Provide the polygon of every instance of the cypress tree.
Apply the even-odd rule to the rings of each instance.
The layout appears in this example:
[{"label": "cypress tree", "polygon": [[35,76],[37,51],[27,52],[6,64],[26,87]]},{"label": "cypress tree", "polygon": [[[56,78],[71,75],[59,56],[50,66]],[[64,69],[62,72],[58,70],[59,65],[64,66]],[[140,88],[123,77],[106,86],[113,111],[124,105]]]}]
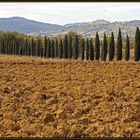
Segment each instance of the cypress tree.
[{"label": "cypress tree", "polygon": [[[20,55],[23,55],[23,43],[21,41],[20,46]],[[11,53],[11,42],[10,44],[10,55]]]},{"label": "cypress tree", "polygon": [[41,57],[44,57],[44,45],[42,44],[42,40],[40,38],[40,45],[41,53]]},{"label": "cypress tree", "polygon": [[8,44],[8,54],[10,54],[11,46],[10,42],[11,42],[9,39]]},{"label": "cypress tree", "polygon": [[79,55],[79,48],[78,39],[78,35],[76,35],[75,38],[75,59],[78,59]]},{"label": "cypress tree", "polygon": [[[12,39],[9,43],[10,48],[9,53],[11,56],[12,52]],[[22,47],[22,46],[21,45],[21,47]],[[23,49],[22,48],[22,50],[23,50]]]},{"label": "cypress tree", "polygon": [[6,42],[7,46],[6,47],[7,49],[6,55],[7,54],[9,54],[9,42],[7,40],[7,44]]},{"label": "cypress tree", "polygon": [[2,43],[1,51],[3,55],[4,53],[4,40],[2,38],[2,42],[1,45]]},{"label": "cypress tree", "polygon": [[10,40],[9,43],[9,53],[11,56],[12,52],[11,54],[12,50],[12,40]]},{"label": "cypress tree", "polygon": [[[27,39],[26,37],[24,44],[24,55],[27,56]],[[15,55],[15,40],[13,42],[13,47],[14,45],[13,49]]]},{"label": "cypress tree", "polygon": [[134,54],[134,61],[139,61],[140,57],[140,32],[138,26],[136,29],[135,37],[135,41]]},{"label": "cypress tree", "polygon": [[68,35],[65,35],[64,40],[64,58],[67,59],[68,57]]},{"label": "cypress tree", "polygon": [[121,29],[119,28],[118,36],[117,41],[117,52],[116,53],[117,57],[117,61],[123,60],[122,59],[122,40],[121,33]]},{"label": "cypress tree", "polygon": [[10,48],[9,41],[7,41],[7,54],[9,54]]},{"label": "cypress tree", "polygon": [[5,39],[3,39],[3,54],[6,54],[6,50]]},{"label": "cypress tree", "polygon": [[34,56],[35,54],[35,50],[34,41],[32,37],[31,40],[31,56]]},{"label": "cypress tree", "polygon": [[29,39],[28,41],[28,56],[32,55],[31,54],[31,44]]},{"label": "cypress tree", "polygon": [[[22,43],[22,54],[23,56],[25,52],[24,41]],[[12,51],[12,50],[11,49],[11,51]]]},{"label": "cypress tree", "polygon": [[55,46],[55,57],[58,58],[58,39],[56,39]]},{"label": "cypress tree", "polygon": [[44,40],[44,53],[43,51],[44,57],[47,57],[47,37],[45,35]]},{"label": "cypress tree", "polygon": [[38,49],[37,40],[35,40],[34,44],[35,42],[35,56],[38,56]]},{"label": "cypress tree", "polygon": [[38,39],[38,37],[35,41],[36,51],[36,55],[34,56],[38,56],[38,42],[37,44]]},{"label": "cypress tree", "polygon": [[81,58],[83,61],[85,57],[84,52],[85,54],[85,40],[83,38],[81,43],[82,47],[81,45],[82,52],[81,50],[82,57]]},{"label": "cypress tree", "polygon": [[1,53],[4,54],[4,42],[2,38],[1,43]]},{"label": "cypress tree", "polygon": [[51,56],[53,59],[55,55],[53,54],[55,54],[54,50],[55,52],[54,47],[54,39],[52,39],[51,44]]},{"label": "cypress tree", "polygon": [[68,42],[69,46],[68,44],[69,48],[69,57],[71,60],[72,56],[72,37],[73,36],[69,35],[69,44]]},{"label": "cypress tree", "polygon": [[89,51],[90,55],[89,53],[90,57],[90,60],[94,60],[94,48],[93,43],[91,38],[90,41],[90,45],[89,49],[90,47]]},{"label": "cypress tree", "polygon": [[106,61],[107,53],[107,40],[105,32],[104,34],[103,43],[101,53],[101,59],[102,61]]},{"label": "cypress tree", "polygon": [[63,41],[60,37],[59,48],[59,57],[60,59],[63,58]]},{"label": "cypress tree", "polygon": [[[3,43],[4,45],[3,46],[4,46],[4,54],[6,54],[6,43],[5,43],[5,40],[3,40],[4,42]],[[15,42],[15,48],[16,48],[16,42]],[[16,51],[15,51],[15,54],[16,54]],[[16,50],[16,49],[15,49]]]},{"label": "cypress tree", "polygon": [[87,37],[86,44],[86,60],[89,60],[89,39]]},{"label": "cypress tree", "polygon": [[95,45],[95,60],[99,60],[100,56],[100,42],[98,33],[96,32]]},{"label": "cypress tree", "polygon": [[50,38],[49,37],[49,42],[48,40],[49,46],[49,58],[53,57],[52,56],[51,53],[52,55],[52,42]]},{"label": "cypress tree", "polygon": [[[11,49],[12,53],[11,51],[12,55],[14,55],[14,39],[12,42],[12,51]],[[25,41],[24,39],[23,46],[25,47]],[[24,50],[24,54],[22,55],[25,55],[25,49]]]},{"label": "cypress tree", "polygon": [[17,54],[20,55],[20,42],[21,41],[17,40]]},{"label": "cypress tree", "polygon": [[51,56],[51,42],[49,37],[47,40],[47,58],[50,58]]},{"label": "cypress tree", "polygon": [[40,38],[38,36],[37,41],[37,56],[41,57],[41,47]]},{"label": "cypress tree", "polygon": [[27,44],[28,48],[27,46],[28,50],[27,48],[28,52],[27,50],[28,54],[26,55],[30,56],[31,50],[30,40],[28,39],[27,38],[27,42],[28,46]]},{"label": "cypress tree", "polygon": [[4,46],[5,52],[6,55],[7,53],[7,41],[5,39],[5,43],[4,41],[5,45],[5,48]]},{"label": "cypress tree", "polygon": [[9,54],[9,45],[7,41],[6,46],[6,54]]},{"label": "cypress tree", "polygon": [[[11,47],[10,40],[8,43],[8,54],[10,54]],[[21,49],[21,46],[20,47]]]},{"label": "cypress tree", "polygon": [[129,61],[130,55],[130,44],[128,35],[127,34],[126,41],[125,54],[125,60],[128,61]]},{"label": "cypress tree", "polygon": [[114,59],[115,49],[114,39],[114,35],[112,31],[111,36],[109,47],[109,61],[112,61]]},{"label": "cypress tree", "polygon": [[15,53],[17,56],[19,51],[18,50],[19,47],[18,46],[18,40],[16,40],[15,45]]},{"label": "cypress tree", "polygon": [[[14,55],[14,39],[12,42],[12,55]],[[24,44],[25,44],[25,43],[24,42]],[[2,44],[2,46],[3,46],[3,45]],[[24,46],[25,48],[25,45]],[[2,51],[3,53],[3,50]],[[25,56],[25,53],[24,54]]]}]

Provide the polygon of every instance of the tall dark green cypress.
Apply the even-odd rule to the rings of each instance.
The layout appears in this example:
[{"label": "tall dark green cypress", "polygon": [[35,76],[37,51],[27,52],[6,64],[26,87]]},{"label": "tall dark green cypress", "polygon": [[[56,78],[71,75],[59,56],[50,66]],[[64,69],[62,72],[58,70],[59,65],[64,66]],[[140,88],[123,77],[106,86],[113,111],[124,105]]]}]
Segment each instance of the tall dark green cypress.
[{"label": "tall dark green cypress", "polygon": [[34,41],[35,45],[35,56],[38,56],[38,50],[37,39]]},{"label": "tall dark green cypress", "polygon": [[5,43],[5,54],[7,54],[7,41],[3,42]]},{"label": "tall dark green cypress", "polygon": [[6,46],[6,54],[9,54],[9,43],[7,41]]},{"label": "tall dark green cypress", "polygon": [[102,61],[106,61],[107,53],[107,38],[105,32],[104,34],[103,43],[101,51],[101,59]]},{"label": "tall dark green cypress", "polygon": [[112,31],[111,36],[109,47],[109,61],[112,61],[114,59],[115,49],[114,39],[114,35]]},{"label": "tall dark green cypress", "polygon": [[72,51],[73,53],[72,46],[72,35],[69,35],[69,41],[68,45],[69,51],[69,57],[71,60],[72,56]]},{"label": "tall dark green cypress", "polygon": [[86,60],[89,60],[89,39],[87,37],[86,44]]},{"label": "tall dark green cypress", "polygon": [[56,37],[55,46],[55,57],[58,58],[58,39]]},{"label": "tall dark green cypress", "polygon": [[44,45],[42,43],[42,39],[40,39],[40,45],[41,53],[41,57],[44,57]]},{"label": "tall dark green cypress", "polygon": [[135,41],[134,54],[134,61],[139,61],[140,57],[140,32],[138,26],[136,29],[135,37]]},{"label": "tall dark green cypress", "polygon": [[10,47],[9,42],[8,40],[7,45],[7,54],[9,54]]},{"label": "tall dark green cypress", "polygon": [[[25,56],[27,56],[28,46],[28,42],[26,37],[25,41],[25,45],[24,43],[25,49]],[[14,41],[14,55],[15,53],[15,42],[17,41]]]},{"label": "tall dark green cypress", "polygon": [[37,56],[41,57],[41,47],[40,38],[38,36],[37,41]]},{"label": "tall dark green cypress", "polygon": [[54,43],[54,39],[52,39],[51,44],[51,57],[54,58],[55,56]]},{"label": "tall dark green cypress", "polygon": [[16,55],[19,55],[19,43],[17,39],[16,42]]},{"label": "tall dark green cypress", "polygon": [[[15,40],[13,40],[12,43],[12,55],[14,55],[14,44]],[[25,41],[24,39],[23,46],[25,47]],[[24,49],[24,54],[22,55],[25,55],[25,48]]]},{"label": "tall dark green cypress", "polygon": [[[14,56],[16,53],[16,40],[14,40]],[[26,56],[27,54],[27,49],[26,51]],[[4,52],[5,54],[5,50],[4,48]],[[5,48],[5,45],[4,46]],[[26,46],[26,48],[27,48],[27,47]]]},{"label": "tall dark green cypress", "polygon": [[63,41],[60,37],[59,48],[59,57],[60,59],[63,58]]},{"label": "tall dark green cypress", "polygon": [[122,59],[122,40],[121,33],[121,29],[119,27],[119,30],[117,40],[117,49],[116,53],[117,59],[116,57],[117,61],[123,60]]},{"label": "tall dark green cypress", "polygon": [[[1,52],[3,55],[4,51],[4,42],[2,38],[1,39]],[[13,53],[14,55],[14,50]],[[11,45],[13,46],[15,45]],[[14,40],[13,41],[14,43]],[[15,47],[13,47],[13,48],[14,48]]]},{"label": "tall dark green cypress", "polygon": [[[4,48],[5,46],[4,46],[4,39],[2,39],[2,48],[1,50],[3,55],[4,54]],[[15,52],[13,53],[14,54]],[[15,43],[15,42],[14,42]],[[14,44],[15,45],[15,44]]]},{"label": "tall dark green cypress", "polygon": [[63,55],[64,53],[64,58],[67,59],[68,57],[68,35],[65,35],[64,40],[64,52]]},{"label": "tall dark green cypress", "polygon": [[34,56],[35,54],[35,49],[33,37],[31,39],[31,56]]},{"label": "tall dark green cypress", "polygon": [[81,59],[84,60],[85,58],[85,41],[86,40],[82,39],[81,46],[81,56],[82,54]]},{"label": "tall dark green cypress", "polygon": [[30,51],[31,47],[30,49],[31,45],[30,47],[30,41],[27,37],[27,55],[30,56]]},{"label": "tall dark green cypress", "polygon": [[76,35],[75,38],[75,59],[78,59],[79,55],[79,41],[78,43],[79,39],[78,41],[78,35]]},{"label": "tall dark green cypress", "polygon": [[94,60],[94,48],[92,38],[90,40],[90,45],[89,50],[90,60]]},{"label": "tall dark green cypress", "polygon": [[28,56],[32,55],[31,54],[31,43],[29,39],[28,41]]},{"label": "tall dark green cypress", "polygon": [[130,44],[128,35],[127,34],[126,41],[125,54],[125,60],[128,61],[129,61],[130,55]]},{"label": "tall dark green cypress", "polygon": [[[14,39],[12,42],[12,55],[14,55]],[[24,48],[25,46],[25,40],[24,42]],[[3,50],[2,48],[2,52],[3,54]],[[2,47],[3,49],[3,44]],[[25,56],[25,51],[24,54]],[[3,42],[2,41],[2,43],[3,43]]]},{"label": "tall dark green cypress", "polygon": [[47,40],[47,58],[50,58],[51,56],[51,42],[49,37]]},{"label": "tall dark green cypress", "polygon": [[44,40],[44,56],[46,59],[47,55],[47,37],[45,35]]},{"label": "tall dark green cypress", "polygon": [[98,33],[96,32],[95,45],[95,60],[99,60],[100,56],[100,42]]},{"label": "tall dark green cypress", "polygon": [[[23,55],[23,42],[21,42],[20,45],[20,55]],[[11,46],[12,44],[10,42],[10,55],[11,53]]]}]

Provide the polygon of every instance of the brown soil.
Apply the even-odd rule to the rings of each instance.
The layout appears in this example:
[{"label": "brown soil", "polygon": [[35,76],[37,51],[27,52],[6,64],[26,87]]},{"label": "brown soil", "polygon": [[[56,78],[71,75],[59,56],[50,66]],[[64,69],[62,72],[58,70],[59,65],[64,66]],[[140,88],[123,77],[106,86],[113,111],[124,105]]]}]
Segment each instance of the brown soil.
[{"label": "brown soil", "polygon": [[0,55],[0,136],[5,137],[140,137],[140,62],[109,62],[93,61],[95,62],[80,61],[48,60],[39,58],[35,58],[12,56],[8,56]]}]

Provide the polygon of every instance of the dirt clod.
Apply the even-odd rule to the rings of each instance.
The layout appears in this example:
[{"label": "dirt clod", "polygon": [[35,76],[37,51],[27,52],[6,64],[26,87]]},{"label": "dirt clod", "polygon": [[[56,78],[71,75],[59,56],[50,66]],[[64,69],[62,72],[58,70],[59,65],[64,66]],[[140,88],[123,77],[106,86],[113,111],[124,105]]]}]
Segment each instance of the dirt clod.
[{"label": "dirt clod", "polygon": [[13,131],[19,131],[21,129],[20,125],[16,124],[12,124],[11,129]]},{"label": "dirt clod", "polygon": [[11,93],[11,88],[7,87],[4,88],[4,93]]},{"label": "dirt clod", "polygon": [[51,114],[46,114],[46,117],[44,119],[44,123],[54,122],[55,120],[53,115]]}]

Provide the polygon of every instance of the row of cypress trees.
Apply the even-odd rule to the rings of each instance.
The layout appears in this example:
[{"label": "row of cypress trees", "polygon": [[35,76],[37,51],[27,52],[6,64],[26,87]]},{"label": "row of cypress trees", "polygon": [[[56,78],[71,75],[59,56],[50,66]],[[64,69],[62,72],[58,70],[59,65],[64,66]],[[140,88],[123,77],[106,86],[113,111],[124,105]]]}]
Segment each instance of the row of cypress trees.
[{"label": "row of cypress trees", "polygon": [[[122,60],[122,53],[123,47],[122,42],[121,29],[119,29],[116,46],[115,48],[115,43],[113,31],[111,34],[110,40],[108,40],[105,33],[104,34],[103,39],[104,40],[100,41],[97,31],[96,34],[94,41],[93,38],[89,38],[85,39],[78,35],[77,34],[69,33],[64,36],[64,38],[60,38],[46,37],[46,35],[43,39],[38,37],[37,38],[29,37],[25,37],[22,41],[16,38],[6,40],[2,38],[0,38],[0,53],[3,54],[23,55],[30,56],[35,56],[49,58],[72,59],[93,60],[97,60],[101,59],[102,61],[106,61],[108,55],[109,62],[110,61],[112,61],[116,54],[116,60],[118,61]],[[140,32],[138,26],[136,29],[135,39],[134,56],[134,61],[139,61],[140,57]],[[128,61],[130,57],[130,44],[128,34],[126,37],[125,56],[125,60]]]}]

